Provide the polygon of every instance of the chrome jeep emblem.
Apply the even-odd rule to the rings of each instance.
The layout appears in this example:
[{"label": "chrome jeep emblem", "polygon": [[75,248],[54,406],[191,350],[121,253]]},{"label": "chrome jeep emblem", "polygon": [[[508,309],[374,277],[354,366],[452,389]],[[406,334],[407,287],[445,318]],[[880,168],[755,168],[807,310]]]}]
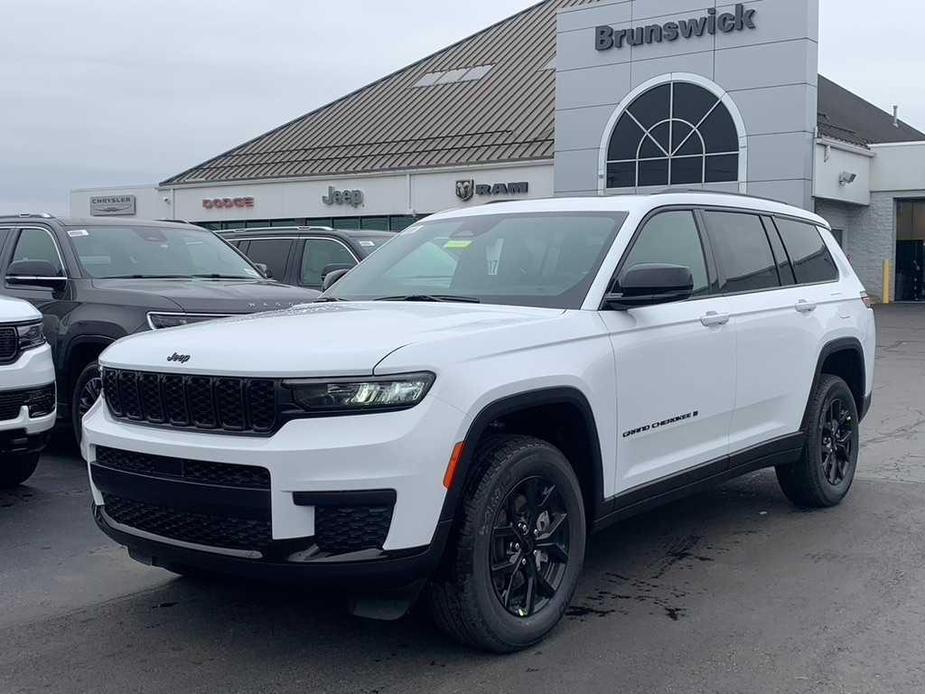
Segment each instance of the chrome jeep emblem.
[{"label": "chrome jeep emblem", "polygon": [[190,355],[185,355],[175,352],[167,358],[167,362],[178,362],[182,364],[186,363],[191,359]]}]

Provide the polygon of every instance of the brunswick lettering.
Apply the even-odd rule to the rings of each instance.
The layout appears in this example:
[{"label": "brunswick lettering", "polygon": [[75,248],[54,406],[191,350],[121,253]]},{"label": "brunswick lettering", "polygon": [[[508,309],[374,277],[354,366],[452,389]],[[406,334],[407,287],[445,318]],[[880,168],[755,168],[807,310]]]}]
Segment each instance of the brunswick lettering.
[{"label": "brunswick lettering", "polygon": [[661,24],[651,24],[634,28],[617,30],[610,26],[598,26],[595,30],[595,47],[599,52],[614,49],[621,49],[625,46],[639,46],[646,44],[672,42],[682,39],[691,39],[719,33],[730,33],[736,31],[753,30],[757,28],[755,21],[758,9],[746,9],[743,3],[735,5],[735,12],[718,14],[715,8],[708,9],[706,16]]}]

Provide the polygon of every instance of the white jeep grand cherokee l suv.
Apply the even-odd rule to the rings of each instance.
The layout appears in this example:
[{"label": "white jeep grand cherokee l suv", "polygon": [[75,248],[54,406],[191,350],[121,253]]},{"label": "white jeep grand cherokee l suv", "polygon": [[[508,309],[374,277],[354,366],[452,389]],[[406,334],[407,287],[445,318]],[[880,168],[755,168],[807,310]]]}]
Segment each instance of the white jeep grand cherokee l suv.
[{"label": "white jeep grand cherokee l suv", "polygon": [[55,375],[50,349],[45,340],[41,314],[30,304],[21,300],[0,296],[0,488],[14,487],[26,481],[35,470],[43,447],[56,420]]},{"label": "white jeep grand cherokee l suv", "polygon": [[838,505],[852,484],[858,457],[858,428],[872,392],[875,329],[867,295],[822,218],[775,202],[722,194],[677,193],[640,197],[561,199],[495,204],[432,216],[403,232],[351,271],[313,304],[278,312],[150,333],[121,340],[101,355],[105,395],[82,421],[97,524],[140,560],[181,573],[200,570],[324,583],[365,592],[424,587],[438,624],[464,642],[502,653],[535,644],[559,621],[576,588],[589,531],[652,506],[751,471],[774,466],[785,494],[802,507]]}]

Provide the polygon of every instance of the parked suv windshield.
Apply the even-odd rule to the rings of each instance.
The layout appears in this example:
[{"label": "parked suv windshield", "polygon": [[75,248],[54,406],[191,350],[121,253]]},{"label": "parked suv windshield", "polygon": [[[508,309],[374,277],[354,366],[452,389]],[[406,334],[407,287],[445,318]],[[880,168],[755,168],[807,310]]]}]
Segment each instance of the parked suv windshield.
[{"label": "parked suv windshield", "polygon": [[617,213],[569,213],[482,215],[424,222],[407,229],[360,264],[326,294],[327,298],[345,300],[454,300],[486,303],[576,309],[580,307],[627,214]]},{"label": "parked suv windshield", "polygon": [[68,235],[84,270],[90,277],[100,279],[129,278],[181,278],[200,277],[210,279],[253,279],[261,277],[259,273],[233,249],[209,231],[178,227],[126,225],[90,227],[68,230]]}]

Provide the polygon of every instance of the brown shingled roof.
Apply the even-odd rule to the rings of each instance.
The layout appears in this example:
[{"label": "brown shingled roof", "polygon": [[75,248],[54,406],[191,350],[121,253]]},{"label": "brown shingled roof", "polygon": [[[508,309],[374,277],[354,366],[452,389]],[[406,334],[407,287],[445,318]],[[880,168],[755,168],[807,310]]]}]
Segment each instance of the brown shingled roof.
[{"label": "brown shingled roof", "polygon": [[[555,72],[548,68],[555,55],[556,10],[598,0],[545,0],[468,38],[315,111],[298,118],[229,151],[164,181],[164,185],[356,173],[471,164],[552,159],[554,150]],[[413,86],[427,73],[489,65],[494,67],[480,80],[417,88]]]}]

